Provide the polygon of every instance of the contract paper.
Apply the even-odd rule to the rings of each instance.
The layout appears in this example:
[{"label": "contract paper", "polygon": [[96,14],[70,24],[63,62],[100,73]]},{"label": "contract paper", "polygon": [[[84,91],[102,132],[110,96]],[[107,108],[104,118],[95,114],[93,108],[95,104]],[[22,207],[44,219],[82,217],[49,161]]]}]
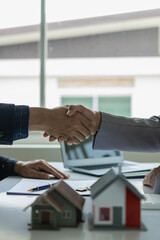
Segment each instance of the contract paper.
[{"label": "contract paper", "polygon": [[[19,182],[7,192],[7,194],[22,195],[40,195],[44,193],[47,189],[33,192],[27,191],[30,189],[45,185],[46,185],[51,183],[54,184],[61,180],[42,180],[38,179],[22,178],[20,182]],[[62,180],[64,181],[72,188],[76,191],[76,189],[83,188],[90,188],[93,183],[95,183],[96,180],[70,180],[66,179],[68,180]],[[88,190],[81,192],[82,191],[77,191],[80,195],[87,196],[91,195],[90,194],[90,190]]]}]

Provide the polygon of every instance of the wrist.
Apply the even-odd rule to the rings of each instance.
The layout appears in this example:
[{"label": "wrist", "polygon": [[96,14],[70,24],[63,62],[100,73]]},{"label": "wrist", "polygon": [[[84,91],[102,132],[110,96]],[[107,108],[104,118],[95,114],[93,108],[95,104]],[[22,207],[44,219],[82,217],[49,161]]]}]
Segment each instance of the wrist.
[{"label": "wrist", "polygon": [[14,172],[19,175],[21,175],[21,170],[23,163],[24,162],[18,161],[15,163],[14,170]]},{"label": "wrist", "polygon": [[32,107],[30,108],[29,123],[29,130],[32,131],[44,131],[46,130],[47,120],[48,113],[49,109],[37,107],[38,108],[34,107]]}]

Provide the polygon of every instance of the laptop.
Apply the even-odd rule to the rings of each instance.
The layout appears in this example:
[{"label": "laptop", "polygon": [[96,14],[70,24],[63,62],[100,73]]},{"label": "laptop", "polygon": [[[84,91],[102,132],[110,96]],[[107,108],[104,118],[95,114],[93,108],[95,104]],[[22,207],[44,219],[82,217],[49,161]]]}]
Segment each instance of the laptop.
[{"label": "laptop", "polygon": [[106,173],[111,167],[117,168],[118,171],[118,166],[121,165],[122,167],[122,173],[134,171],[138,169],[139,164],[134,162],[124,160],[123,155],[123,153],[119,151],[109,150],[93,150],[92,147],[92,137],[91,137],[83,142],[82,142],[78,145],[67,146],[66,142],[61,143],[61,149],[62,159],[64,167],[72,170],[76,172],[87,174],[99,177]]}]

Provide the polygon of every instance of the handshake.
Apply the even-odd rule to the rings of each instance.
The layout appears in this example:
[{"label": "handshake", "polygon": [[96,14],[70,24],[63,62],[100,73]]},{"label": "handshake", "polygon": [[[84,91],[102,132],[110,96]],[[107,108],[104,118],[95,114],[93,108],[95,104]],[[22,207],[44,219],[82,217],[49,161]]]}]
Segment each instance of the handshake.
[{"label": "handshake", "polygon": [[98,131],[100,127],[101,121],[101,113],[99,112],[93,111],[81,105],[67,105],[51,109],[43,108],[36,108],[32,107],[30,108],[29,127],[29,131],[44,131],[43,137],[49,137],[49,141],[55,141],[56,139],[60,142],[66,141],[68,145],[78,144],[88,138],[89,138],[90,134],[94,135]]}]

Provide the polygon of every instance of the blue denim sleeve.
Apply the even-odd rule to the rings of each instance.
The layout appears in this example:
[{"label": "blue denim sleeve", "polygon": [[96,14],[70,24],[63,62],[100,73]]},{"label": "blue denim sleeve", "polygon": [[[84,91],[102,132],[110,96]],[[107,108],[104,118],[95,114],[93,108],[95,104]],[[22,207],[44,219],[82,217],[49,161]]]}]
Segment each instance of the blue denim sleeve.
[{"label": "blue denim sleeve", "polygon": [[12,144],[13,140],[13,136],[14,122],[14,118],[15,108],[14,104],[7,104],[1,103],[0,106],[0,144]]},{"label": "blue denim sleeve", "polygon": [[29,108],[28,106],[18,105],[16,106],[15,107],[14,122],[13,137],[13,141],[20,139],[27,138],[28,136],[28,130],[29,114]]},{"label": "blue denim sleeve", "polygon": [[16,160],[11,158],[3,157],[5,156],[0,156],[0,180],[1,180],[9,176],[13,176],[17,175],[14,171],[14,167],[16,162],[18,161]]},{"label": "blue denim sleeve", "polygon": [[[0,144],[11,144],[16,140],[29,137],[28,136],[28,132],[29,112],[29,107],[27,106],[19,105],[15,106],[14,104],[0,104]],[[14,171],[14,167],[17,160],[3,156],[0,156],[0,180],[1,180],[6,177],[16,175]]]},{"label": "blue denim sleeve", "polygon": [[28,131],[29,111],[29,107],[27,106],[19,105],[15,106],[14,104],[7,104],[1,103],[0,106],[0,144],[6,144],[10,145],[12,144],[14,140],[16,140],[29,137],[28,136]]}]

